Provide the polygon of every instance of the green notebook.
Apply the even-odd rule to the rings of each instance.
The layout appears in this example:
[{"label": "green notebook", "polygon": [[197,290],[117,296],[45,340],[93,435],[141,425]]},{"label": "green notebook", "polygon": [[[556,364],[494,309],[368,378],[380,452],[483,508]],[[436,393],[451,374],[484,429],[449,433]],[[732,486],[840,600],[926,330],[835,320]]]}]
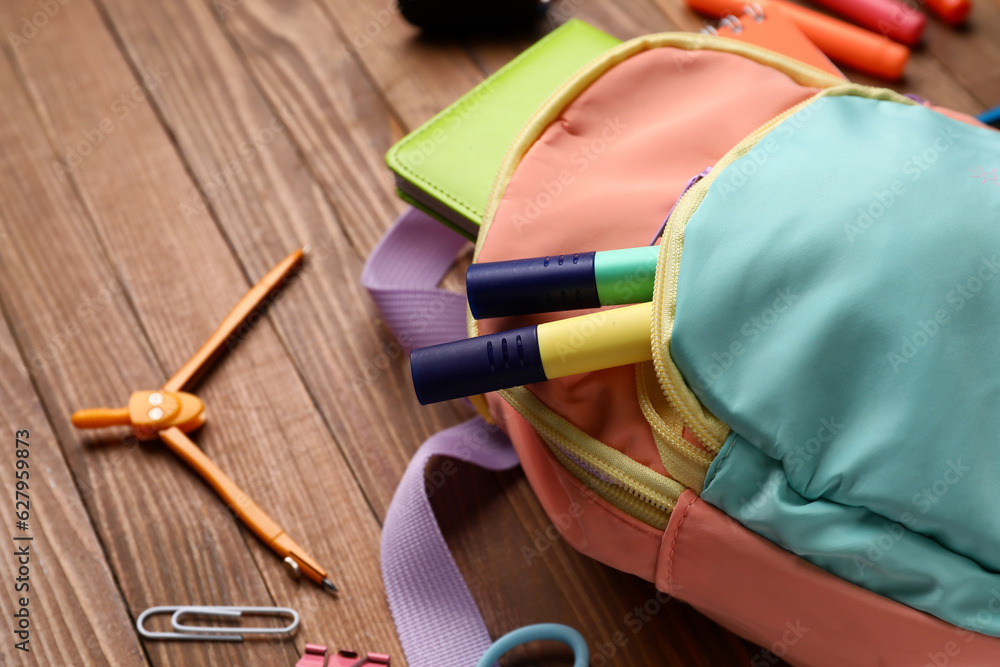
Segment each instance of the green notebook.
[{"label": "green notebook", "polygon": [[508,149],[535,110],[570,76],[600,54],[621,42],[617,39],[574,18],[540,40],[456,102],[393,146],[386,155],[386,162],[395,175],[398,194],[402,199],[474,238],[477,233],[495,176]]}]

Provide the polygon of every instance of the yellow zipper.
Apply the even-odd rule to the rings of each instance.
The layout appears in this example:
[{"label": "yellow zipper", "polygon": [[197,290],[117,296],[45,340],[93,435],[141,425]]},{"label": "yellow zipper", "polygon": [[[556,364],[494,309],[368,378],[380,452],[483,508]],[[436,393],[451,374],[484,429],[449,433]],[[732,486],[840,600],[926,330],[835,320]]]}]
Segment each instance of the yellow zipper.
[{"label": "yellow zipper", "polygon": [[542,437],[556,458],[579,479],[600,496],[625,513],[658,528],[663,529],[685,486],[679,482],[638,463],[619,451],[593,438],[550,410],[533,394],[522,387],[523,392],[502,391],[501,395],[529,422]]}]

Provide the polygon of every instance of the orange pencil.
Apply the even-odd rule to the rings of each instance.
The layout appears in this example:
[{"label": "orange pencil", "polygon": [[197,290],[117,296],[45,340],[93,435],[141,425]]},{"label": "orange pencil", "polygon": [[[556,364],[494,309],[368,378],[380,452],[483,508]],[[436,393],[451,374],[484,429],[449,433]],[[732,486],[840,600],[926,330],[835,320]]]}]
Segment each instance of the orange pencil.
[{"label": "orange pencil", "polygon": [[[898,79],[902,74],[909,56],[909,48],[869,31],[794,4],[780,0],[757,0],[765,13],[776,4],[818,48],[834,61],[873,75],[892,80]],[[688,5],[698,12],[719,18],[728,14],[740,15],[746,3],[742,0],[687,0]]]}]

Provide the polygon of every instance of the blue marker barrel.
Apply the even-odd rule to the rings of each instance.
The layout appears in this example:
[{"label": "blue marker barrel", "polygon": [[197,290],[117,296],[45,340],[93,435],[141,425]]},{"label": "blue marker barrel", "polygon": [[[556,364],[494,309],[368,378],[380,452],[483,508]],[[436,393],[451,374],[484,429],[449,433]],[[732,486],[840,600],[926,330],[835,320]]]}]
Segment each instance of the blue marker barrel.
[{"label": "blue marker barrel", "polygon": [[422,405],[489,392],[502,388],[544,381],[546,377],[538,345],[537,326],[531,326],[413,350],[410,356],[413,385],[419,401]]},{"label": "blue marker barrel", "polygon": [[467,271],[467,292],[471,312],[476,319],[600,307],[601,305],[594,274],[594,251],[574,254],[485,263],[472,264]]}]

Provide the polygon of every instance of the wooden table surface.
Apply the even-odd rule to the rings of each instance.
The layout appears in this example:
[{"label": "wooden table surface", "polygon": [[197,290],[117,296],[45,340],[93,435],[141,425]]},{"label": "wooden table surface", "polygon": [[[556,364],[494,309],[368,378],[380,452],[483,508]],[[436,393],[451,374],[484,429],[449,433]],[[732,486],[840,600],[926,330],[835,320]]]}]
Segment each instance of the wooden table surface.
[{"label": "wooden table surface", "polygon": [[[293,665],[306,642],[392,654],[394,665],[406,664],[383,595],[378,558],[381,523],[406,463],[424,438],[471,415],[462,403],[419,407],[402,358],[373,373],[392,340],[358,279],[364,259],[402,208],[382,158],[389,145],[454,100],[555,25],[575,15],[623,39],[650,32],[699,29],[703,22],[676,0],[561,0],[534,28],[506,35],[424,39],[396,13],[392,0],[225,0],[7,0],[0,9],[0,226],[0,422],[3,426],[0,523],[9,538],[0,558],[0,613],[12,630],[0,639],[0,665]],[[461,466],[433,498],[443,529],[494,636],[524,624],[554,620],[580,628],[594,651],[593,665],[763,665],[777,661],[678,602],[656,605],[653,586],[581,557],[559,540],[529,564],[521,552],[550,524],[520,472],[492,474]],[[343,591],[338,600],[287,578],[277,558],[238,523],[206,484],[159,444],[141,444],[117,429],[86,433],[73,429],[68,416],[81,407],[122,405],[132,390],[157,388],[195,350],[251,284],[293,249],[308,244],[313,248],[306,268],[195,390],[208,406],[210,421],[194,437],[202,448],[329,571]],[[898,88],[969,113],[1000,103],[1000,3],[978,0],[968,28],[956,32],[933,19]],[[303,625],[293,641],[234,644],[140,642],[133,622],[142,609],[162,604],[279,605],[299,609]],[[15,524],[15,432],[30,432],[30,514],[27,531]],[[566,652],[537,647],[514,654],[507,664],[569,664]],[[19,566],[11,538],[30,536],[29,592],[14,590]],[[13,615],[28,596],[30,653],[16,650]],[[632,610],[645,606],[656,612],[637,625]]]}]

